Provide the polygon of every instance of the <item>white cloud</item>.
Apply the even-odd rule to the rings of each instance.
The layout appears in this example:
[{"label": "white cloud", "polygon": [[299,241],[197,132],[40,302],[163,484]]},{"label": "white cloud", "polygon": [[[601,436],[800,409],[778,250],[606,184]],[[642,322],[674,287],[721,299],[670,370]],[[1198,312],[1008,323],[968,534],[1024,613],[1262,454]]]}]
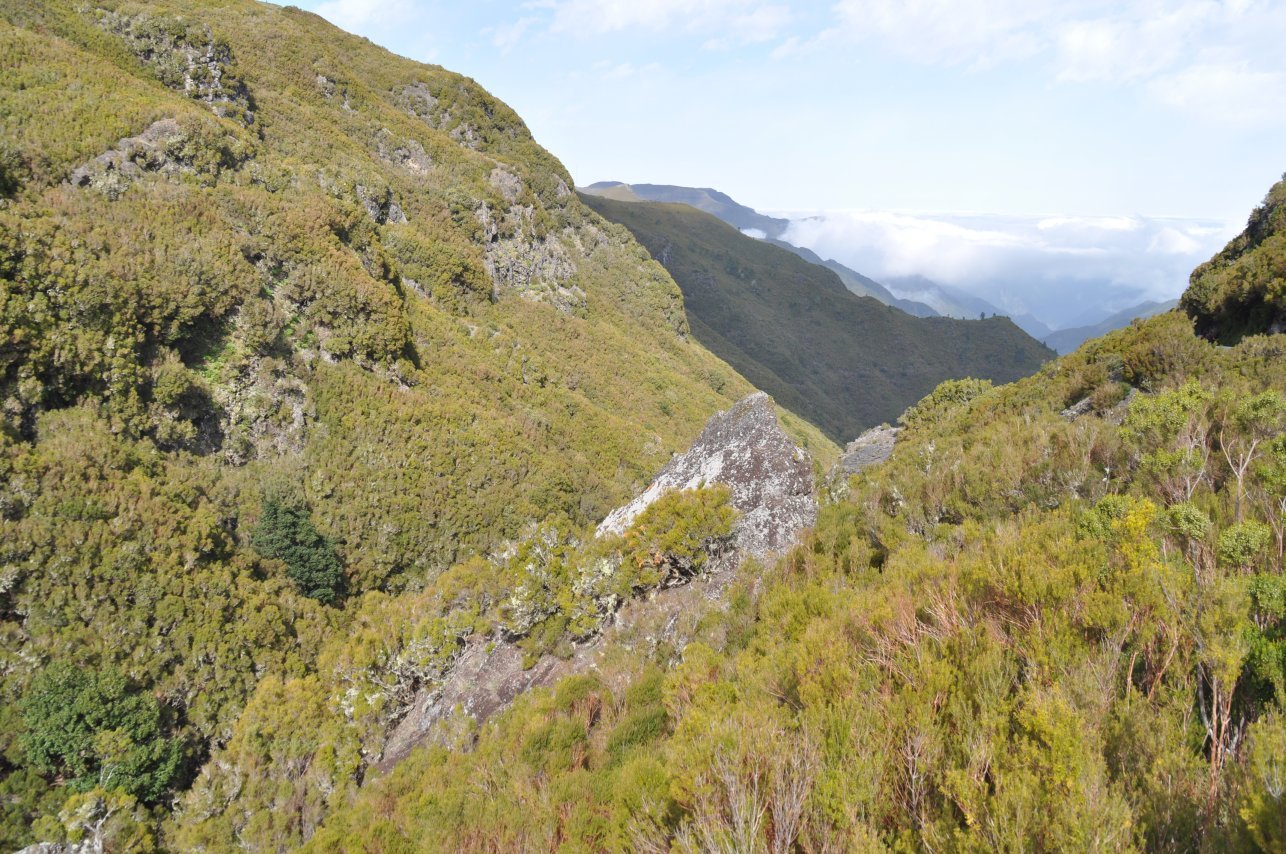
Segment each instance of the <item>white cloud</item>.
[{"label": "white cloud", "polygon": [[1286,73],[1279,71],[1261,71],[1251,68],[1248,63],[1231,64],[1196,64],[1176,73],[1159,77],[1152,81],[1149,88],[1161,101],[1171,106],[1191,111],[1208,120],[1238,127],[1276,126],[1286,121]]},{"label": "white cloud", "polygon": [[1093,81],[1124,82],[1154,74],[1172,66],[1187,54],[1191,42],[1209,30],[1221,15],[1220,5],[1212,2],[1187,2],[1170,8],[1140,5],[1108,17],[1072,20],[1061,25],[1055,34],[1058,57],[1058,79],[1068,81]]},{"label": "white cloud", "polygon": [[1127,3],[1109,3],[1102,0],[838,0],[834,7],[837,25],[806,44],[788,40],[774,55],[779,59],[825,42],[862,41],[921,63],[981,69],[1012,61],[1030,61],[1045,67],[1055,80],[1070,83],[1142,84],[1143,91],[1169,106],[1194,112],[1201,117],[1255,127],[1286,122],[1286,54],[1280,47],[1286,40],[1286,4],[1276,0],[1137,0]]},{"label": "white cloud", "polygon": [[876,279],[921,276],[974,294],[1014,314],[1031,313],[1054,328],[1098,305],[1104,314],[1149,299],[1171,299],[1183,291],[1191,269],[1217,251],[1229,236],[1229,227],[1213,222],[1132,217],[1005,216],[844,211],[793,220],[785,239],[839,261]]},{"label": "white cloud", "polygon": [[503,52],[507,52],[518,44],[526,33],[539,19],[529,16],[515,20],[509,24],[505,24],[492,28],[488,31],[492,38],[492,43]]},{"label": "white cloud", "polygon": [[839,25],[827,34],[828,38],[878,42],[916,61],[935,64],[987,66],[1004,60],[1029,56],[1039,48],[1040,40],[1036,37],[1039,25],[1050,18],[1053,4],[1036,0],[840,0],[834,8]]}]

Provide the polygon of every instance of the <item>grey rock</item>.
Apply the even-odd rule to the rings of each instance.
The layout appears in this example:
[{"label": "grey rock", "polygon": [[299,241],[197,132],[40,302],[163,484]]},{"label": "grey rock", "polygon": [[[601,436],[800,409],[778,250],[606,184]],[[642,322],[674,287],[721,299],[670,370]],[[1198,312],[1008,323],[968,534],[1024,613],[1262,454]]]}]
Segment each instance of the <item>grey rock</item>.
[{"label": "grey rock", "polygon": [[884,462],[891,456],[900,428],[883,425],[866,431],[847,445],[839,461],[839,468],[846,475],[857,474],[870,467]]},{"label": "grey rock", "polygon": [[516,644],[499,639],[474,638],[466,642],[444,679],[418,690],[405,716],[390,730],[374,772],[387,771],[421,743],[452,740],[452,723],[479,724],[533,687],[548,686],[569,675],[595,669],[605,650],[613,644],[678,650],[687,644],[705,611],[721,602],[746,555],[763,558],[796,545],[803,530],[816,522],[817,504],[814,493],[811,460],[781,429],[770,397],[759,391],[712,418],[689,450],[668,463],[645,493],[612,513],[599,527],[599,533],[622,533],[639,513],[667,491],[719,483],[730,487],[732,503],[740,512],[733,539],[734,547],[714,551],[700,575],[676,577],[673,584],[622,604],[603,633],[580,644],[568,659],[546,655],[524,670],[524,654]]},{"label": "grey rock", "polygon": [[689,450],[671,460],[644,493],[607,516],[598,529],[599,534],[622,534],[644,509],[667,492],[717,484],[729,486],[732,504],[740,513],[734,534],[737,549],[761,559],[797,544],[801,530],[813,526],[817,512],[811,458],[782,431],[770,396],[759,391],[712,418]]},{"label": "grey rock", "polygon": [[157,120],[136,136],[120,139],[116,146],[72,171],[68,180],[74,186],[95,189],[111,198],[116,198],[131,184],[149,172],[172,174],[192,170],[174,154],[176,143],[181,144],[186,136],[174,118]]}]

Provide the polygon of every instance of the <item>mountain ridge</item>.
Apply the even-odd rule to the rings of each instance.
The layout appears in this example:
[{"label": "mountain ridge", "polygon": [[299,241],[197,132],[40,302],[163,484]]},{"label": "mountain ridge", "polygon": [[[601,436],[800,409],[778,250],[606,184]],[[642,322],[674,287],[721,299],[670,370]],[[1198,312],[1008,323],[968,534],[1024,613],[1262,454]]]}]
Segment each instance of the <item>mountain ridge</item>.
[{"label": "mountain ridge", "polygon": [[787,407],[809,419],[837,441],[854,438],[865,429],[891,420],[944,379],[975,375],[1003,381],[1031,373],[1050,353],[1005,318],[966,321],[943,318],[917,318],[874,299],[853,294],[832,270],[810,263],[798,255],[746,235],[716,217],[683,204],[619,201],[586,195],[585,203],[611,220],[623,224],[668,269],[683,291],[692,334]]}]

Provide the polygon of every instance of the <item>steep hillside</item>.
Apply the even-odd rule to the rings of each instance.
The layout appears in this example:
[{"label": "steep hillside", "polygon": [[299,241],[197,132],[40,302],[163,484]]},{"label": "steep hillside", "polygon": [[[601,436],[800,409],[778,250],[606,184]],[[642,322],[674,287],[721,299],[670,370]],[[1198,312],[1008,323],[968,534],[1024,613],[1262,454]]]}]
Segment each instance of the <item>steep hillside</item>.
[{"label": "steep hillside", "polygon": [[823,259],[810,249],[795,246],[784,241],[769,239],[772,244],[791,252],[809,262],[825,267],[835,273],[848,289],[859,296],[869,296],[883,303],[900,309],[916,317],[932,317],[939,314],[926,304],[900,298],[895,296],[880,283],[832,259]]},{"label": "steep hillside", "polygon": [[378,838],[381,849],[736,851],[1281,851],[1286,843],[1282,761],[1286,754],[1286,602],[1282,572],[1286,458],[1286,345],[1279,334],[1220,349],[1194,335],[1185,316],[1170,312],[1092,342],[1029,378],[997,389],[976,381],[949,381],[906,413],[891,458],[838,487],[806,543],[755,582],[757,592],[707,624],[697,641],[659,661],[641,648],[623,651],[611,667],[531,694],[480,732],[474,750],[421,750],[324,822],[308,850],[347,850]]},{"label": "steep hillside", "polygon": [[587,196],[586,203],[609,219],[625,225],[668,270],[684,291],[684,304],[694,336],[784,406],[810,420],[837,441],[852,438],[866,428],[893,419],[944,379],[971,376],[1006,382],[1032,373],[1051,354],[1007,320],[963,321],[940,318],[919,319],[848,291],[834,273],[769,244],[749,238],[716,218],[683,205],[620,202]]},{"label": "steep hillside", "polygon": [[[121,816],[161,811],[231,735],[248,699],[263,680],[310,679],[325,638],[347,636],[368,598],[399,604],[459,561],[499,551],[544,519],[578,532],[632,495],[717,412],[753,389],[689,335],[678,287],[621,227],[606,223],[578,201],[567,173],[507,107],[462,76],[402,59],[298,10],[242,0],[130,2],[18,0],[0,4],[0,165],[0,749],[0,845],[12,848],[110,800]],[[812,428],[791,417],[785,424],[824,458],[835,449]]]},{"label": "steep hillside", "polygon": [[1286,176],[1268,191],[1262,204],[1251,213],[1246,229],[1211,260],[1193,271],[1188,291],[1183,295],[1180,305],[1195,320],[1198,332],[1208,338],[1224,343],[1234,343],[1246,335],[1286,331]]},{"label": "steep hillside", "polygon": [[832,269],[849,290],[858,295],[872,297],[887,305],[892,305],[918,317],[936,316],[937,312],[922,303],[899,299],[879,283],[833,260],[823,260],[811,250],[788,243],[781,238],[790,224],[789,220],[769,217],[736,202],[725,194],[714,190],[665,185],[640,184],[634,185],[608,181],[596,183],[580,189],[585,194],[623,202],[649,201],[689,205],[712,215],[740,230],[761,232],[763,239],[808,261]]}]

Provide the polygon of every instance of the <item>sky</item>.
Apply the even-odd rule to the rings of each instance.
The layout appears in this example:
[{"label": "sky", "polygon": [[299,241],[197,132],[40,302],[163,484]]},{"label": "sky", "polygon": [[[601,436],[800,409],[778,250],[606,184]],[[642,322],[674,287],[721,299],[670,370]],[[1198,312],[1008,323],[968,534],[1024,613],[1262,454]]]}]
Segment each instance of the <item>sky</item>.
[{"label": "sky", "polygon": [[994,263],[976,263],[994,234],[1009,235],[1061,262],[1088,244],[1087,228],[1111,239],[1124,266],[1110,274],[1121,280],[1140,278],[1163,257],[1179,272],[1143,286],[1150,296],[1179,291],[1190,267],[1238,231],[1286,163],[1286,0],[814,0],[293,0],[297,4],[403,55],[470,76],[519,112],[539,142],[561,159],[578,184],[614,180],[714,187],[759,210],[831,224],[795,236],[835,247],[840,261],[864,260],[869,274],[905,269],[905,246],[862,254],[851,248],[877,234],[924,232],[908,243],[929,252],[918,265],[963,286]]}]

